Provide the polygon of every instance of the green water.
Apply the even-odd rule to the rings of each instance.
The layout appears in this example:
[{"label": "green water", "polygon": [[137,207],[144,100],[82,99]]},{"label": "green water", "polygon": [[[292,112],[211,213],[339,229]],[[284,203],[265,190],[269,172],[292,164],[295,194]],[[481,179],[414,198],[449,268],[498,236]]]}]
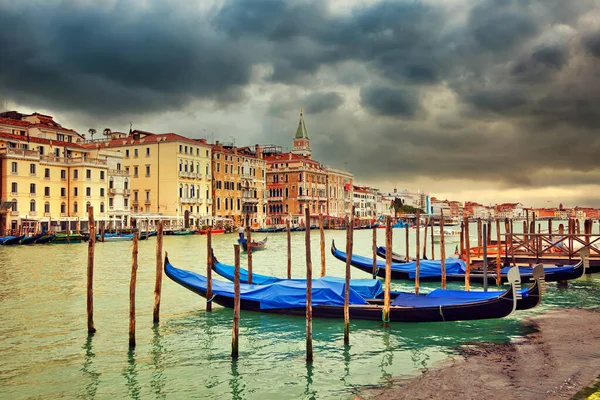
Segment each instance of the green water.
[{"label": "green water", "polygon": [[[458,344],[480,341],[503,341],[526,333],[529,329],[521,322],[524,317],[552,308],[569,306],[596,307],[600,302],[600,274],[584,277],[562,290],[551,284],[541,307],[529,312],[519,312],[506,319],[448,323],[394,324],[386,330],[378,322],[354,321],[351,325],[350,347],[343,345],[343,321],[316,319],[313,324],[314,364],[305,363],[305,319],[242,312],[240,335],[240,360],[231,361],[231,310],[216,306],[213,313],[205,313],[205,300],[166,278],[163,283],[160,325],[153,327],[152,318],[156,238],[140,242],[137,296],[137,349],[128,351],[129,284],[131,264],[131,242],[98,243],[96,247],[94,289],[94,316],[97,333],[89,339],[86,329],[86,276],[87,244],[63,244],[36,246],[0,246],[0,399],[123,398],[143,399],[154,398],[252,399],[308,398],[323,399],[351,398],[361,388],[373,385],[387,385],[394,376],[413,374],[447,358]],[[206,269],[206,236],[166,236],[163,246],[175,266],[204,273]],[[254,272],[285,277],[286,234],[268,234],[268,250],[253,253]],[[305,277],[304,232],[292,235],[293,277]],[[223,262],[232,263],[235,235],[213,236],[215,252]],[[370,255],[371,231],[355,231],[355,253]],[[327,266],[329,275],[344,276],[344,264],[331,256],[327,248]],[[312,251],[315,274],[320,270],[318,232],[313,230]],[[326,231],[327,244],[334,238],[339,248],[344,248],[344,231]],[[396,229],[394,243],[395,251],[404,252],[404,230]],[[353,278],[369,278],[368,274],[353,269]],[[394,283],[394,289],[412,289],[410,284]],[[451,255],[457,243],[447,243],[447,251]],[[382,245],[384,231],[378,230]],[[434,288],[436,284],[425,284],[424,288]]]}]

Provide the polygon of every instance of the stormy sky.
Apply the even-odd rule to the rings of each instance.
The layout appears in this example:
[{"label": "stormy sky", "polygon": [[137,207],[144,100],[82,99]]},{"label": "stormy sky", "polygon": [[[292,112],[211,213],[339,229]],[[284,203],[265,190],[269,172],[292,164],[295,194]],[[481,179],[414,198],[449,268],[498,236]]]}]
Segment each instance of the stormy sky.
[{"label": "stormy sky", "polygon": [[315,158],[325,164],[352,170],[358,183],[390,190],[394,188],[422,189],[437,197],[493,203],[516,200],[533,206],[556,206],[560,204],[600,207],[600,0],[397,0],[350,1],[346,0],[217,0],[213,1],[165,0],[0,0],[0,101],[3,108],[51,113],[59,123],[85,133],[89,128],[128,131],[130,121],[135,128],[155,132],[170,132],[245,145],[274,143],[289,148],[298,122],[299,109],[303,108]]}]

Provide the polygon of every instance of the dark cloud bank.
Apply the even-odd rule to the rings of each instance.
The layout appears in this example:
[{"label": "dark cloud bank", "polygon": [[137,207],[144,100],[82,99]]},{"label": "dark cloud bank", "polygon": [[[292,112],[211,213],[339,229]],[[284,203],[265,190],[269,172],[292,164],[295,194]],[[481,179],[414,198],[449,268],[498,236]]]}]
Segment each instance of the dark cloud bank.
[{"label": "dark cloud bank", "polygon": [[[248,85],[283,88],[287,97],[274,97],[264,116],[264,131],[277,142],[285,133],[273,130],[273,120],[289,119],[291,137],[295,121],[288,118],[304,106],[315,144],[314,154],[333,165],[347,163],[360,180],[396,181],[421,176],[492,180],[502,186],[539,187],[550,185],[543,170],[577,171],[572,176],[564,172],[556,185],[589,184],[598,168],[600,113],[600,30],[594,22],[600,14],[598,1],[528,0],[473,1],[467,8],[441,2],[385,1],[357,8],[349,13],[333,13],[324,1],[231,0],[209,10],[199,11],[185,2],[152,1],[139,10],[124,0],[109,8],[75,5],[65,1],[57,5],[0,3],[0,45],[3,57],[0,66],[0,93],[7,99],[35,107],[92,114],[107,120],[130,113],[147,114],[181,109],[195,100],[204,99],[219,105],[252,103]],[[267,75],[256,77],[257,66],[269,66]]]}]

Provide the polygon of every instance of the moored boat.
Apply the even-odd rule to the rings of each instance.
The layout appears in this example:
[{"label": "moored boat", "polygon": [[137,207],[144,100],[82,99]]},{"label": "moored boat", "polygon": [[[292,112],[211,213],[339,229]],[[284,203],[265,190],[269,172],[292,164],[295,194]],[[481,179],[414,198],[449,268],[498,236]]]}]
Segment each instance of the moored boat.
[{"label": "moored boat", "polygon": [[82,235],[81,234],[73,233],[68,234],[66,233],[57,233],[54,238],[52,242],[53,243],[81,243],[84,239]]},{"label": "moored boat", "polygon": [[5,236],[3,239],[2,244],[5,245],[10,245],[19,244],[19,242],[26,236],[22,235],[18,235],[20,236]]},{"label": "moored boat", "polygon": [[[266,248],[266,246],[268,238],[266,237],[261,241],[252,241],[251,244],[252,251],[262,250]],[[248,242],[246,238],[238,238],[238,242],[241,246],[243,250],[244,251],[248,251]]]},{"label": "moored boat", "polygon": [[44,233],[28,236],[23,237],[20,242],[22,244],[33,244],[38,240],[44,236]]},{"label": "moored boat", "polygon": [[45,234],[45,235],[35,241],[35,244],[43,244],[52,242],[55,238],[55,235],[53,234]]},{"label": "moored boat", "polygon": [[[402,296],[395,299],[390,306],[389,322],[444,322],[462,320],[470,320],[507,317],[516,309],[517,291],[520,284],[518,269],[513,269],[508,273],[511,287],[496,298],[474,301],[450,298],[424,298]],[[240,284],[240,308],[244,310],[278,314],[304,316],[306,312],[306,281],[296,280],[286,280],[265,285]],[[337,318],[344,318],[344,300],[345,284],[318,279],[312,281],[312,317]],[[349,287],[349,311],[351,319],[359,319],[381,321],[383,314],[383,299],[365,299]],[[206,298],[207,280],[203,275],[177,268],[170,264],[169,259],[165,257],[164,267],[165,273],[171,280]],[[213,280],[211,302],[233,309],[234,301],[234,283]]]}]

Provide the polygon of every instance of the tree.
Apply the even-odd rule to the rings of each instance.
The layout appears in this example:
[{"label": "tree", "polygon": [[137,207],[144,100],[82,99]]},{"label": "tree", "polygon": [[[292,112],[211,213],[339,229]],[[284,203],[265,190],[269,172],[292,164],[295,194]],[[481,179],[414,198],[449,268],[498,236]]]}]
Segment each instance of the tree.
[{"label": "tree", "polygon": [[109,137],[112,132],[110,128],[105,128],[103,131],[103,135],[107,138]]},{"label": "tree", "polygon": [[95,133],[96,135],[96,130],[92,128],[91,127],[88,131],[89,135],[90,133],[91,139],[93,142],[93,137]]}]

